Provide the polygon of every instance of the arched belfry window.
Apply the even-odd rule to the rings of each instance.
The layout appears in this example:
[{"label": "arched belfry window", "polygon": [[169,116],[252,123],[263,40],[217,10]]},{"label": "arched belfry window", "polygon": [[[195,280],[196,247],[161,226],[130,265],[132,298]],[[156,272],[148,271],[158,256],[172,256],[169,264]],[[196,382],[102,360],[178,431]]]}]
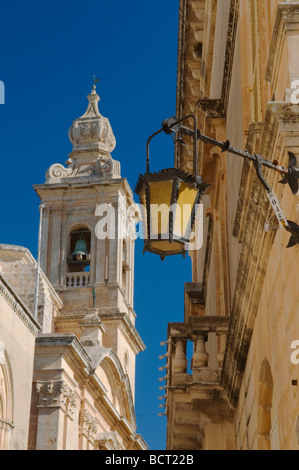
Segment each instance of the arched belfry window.
[{"label": "arched belfry window", "polygon": [[70,233],[69,248],[69,252],[67,257],[68,271],[71,272],[82,272],[89,271],[90,267],[91,251],[91,232],[86,228],[82,228],[74,230]]}]

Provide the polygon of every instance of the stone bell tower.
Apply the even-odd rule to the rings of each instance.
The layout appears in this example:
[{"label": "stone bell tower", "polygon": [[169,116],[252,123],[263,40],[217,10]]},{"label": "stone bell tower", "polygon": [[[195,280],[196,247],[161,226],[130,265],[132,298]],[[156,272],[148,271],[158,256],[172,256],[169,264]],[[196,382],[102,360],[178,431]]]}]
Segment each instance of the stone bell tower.
[{"label": "stone bell tower", "polygon": [[74,332],[83,344],[90,345],[98,343],[107,348],[112,348],[118,356],[134,391],[135,373],[135,355],[145,347],[135,328],[135,313],[133,307],[134,281],[134,253],[135,227],[138,209],[133,200],[133,194],[126,179],[121,177],[119,162],[112,159],[111,154],[117,144],[108,119],[100,115],[98,103],[100,99],[94,86],[88,97],[88,106],[86,112],[72,123],[69,132],[69,137],[73,147],[65,166],[58,163],[51,166],[47,171],[45,184],[33,186],[41,200],[42,222],[41,267],[60,296],[63,302],[61,314],[55,319],[55,332]]}]

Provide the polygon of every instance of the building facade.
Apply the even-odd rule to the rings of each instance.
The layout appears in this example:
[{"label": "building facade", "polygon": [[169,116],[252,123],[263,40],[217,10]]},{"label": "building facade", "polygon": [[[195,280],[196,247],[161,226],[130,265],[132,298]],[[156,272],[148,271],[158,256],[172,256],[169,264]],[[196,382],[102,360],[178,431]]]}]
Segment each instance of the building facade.
[{"label": "building facade", "polygon": [[[203,179],[211,185],[204,199],[204,243],[200,250],[189,252],[192,260],[192,283],[185,283],[185,302],[184,323],[169,323],[167,350],[168,379],[166,385],[167,449],[240,450],[299,449],[299,397],[298,393],[299,367],[296,352],[299,336],[298,244],[288,248],[290,234],[280,226],[252,162],[223,151],[219,147],[198,141],[198,167]],[[195,113],[201,133],[223,142],[229,141],[233,146],[287,167],[289,163],[289,152],[295,155],[299,167],[299,111],[297,94],[299,74],[298,50],[299,40],[299,1],[279,2],[275,0],[180,0],[179,19],[177,98],[177,118]],[[288,184],[279,184],[283,176],[263,167],[263,175],[275,193],[287,218],[298,224],[299,195],[292,192]],[[176,164],[189,173],[193,167],[193,140],[185,136],[185,146],[177,145],[175,155]]]},{"label": "building facade", "polygon": [[[24,300],[28,300],[28,290],[25,284],[27,280],[31,280],[32,276],[30,270],[35,261],[28,251],[19,247],[0,245],[1,268],[0,273],[0,396],[0,449],[11,449],[22,450],[27,448],[29,427],[34,352],[35,346],[35,339],[38,333],[40,326],[33,317],[32,311]],[[20,273],[24,283],[20,282]],[[19,288],[15,289],[15,281]]]},{"label": "building facade", "polygon": [[55,164],[46,172],[46,183],[34,186],[40,200],[41,234],[39,239],[40,253],[38,265],[26,248],[0,245],[1,285],[1,342],[2,346],[0,412],[0,449],[55,450],[146,450],[147,446],[142,437],[136,433],[135,402],[135,357],[145,346],[135,327],[136,316],[133,306],[134,284],[134,258],[135,224],[139,217],[128,182],[120,174],[120,163],[112,159],[111,155],[116,143],[109,121],[99,113],[99,97],[94,86],[88,97],[87,111],[72,123],[69,134],[73,147],[66,166]]}]

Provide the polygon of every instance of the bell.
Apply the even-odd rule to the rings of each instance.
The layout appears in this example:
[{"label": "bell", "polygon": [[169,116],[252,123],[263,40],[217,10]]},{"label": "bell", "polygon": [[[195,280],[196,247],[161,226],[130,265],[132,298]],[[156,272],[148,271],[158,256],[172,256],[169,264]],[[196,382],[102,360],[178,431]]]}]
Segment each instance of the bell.
[{"label": "bell", "polygon": [[87,250],[87,244],[85,240],[83,239],[78,239],[76,242],[75,249],[71,256],[79,261],[81,261],[85,256],[85,259],[89,259],[90,257],[90,256]]}]

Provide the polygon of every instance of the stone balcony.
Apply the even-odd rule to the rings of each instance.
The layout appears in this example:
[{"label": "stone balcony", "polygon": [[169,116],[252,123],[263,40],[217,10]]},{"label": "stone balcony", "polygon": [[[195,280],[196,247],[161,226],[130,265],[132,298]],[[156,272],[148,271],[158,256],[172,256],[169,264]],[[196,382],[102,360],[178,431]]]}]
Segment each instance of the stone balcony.
[{"label": "stone balcony", "polygon": [[[200,317],[189,317],[188,323],[170,323],[168,327],[168,347],[167,368],[169,371],[172,387],[184,382],[193,383],[219,383],[221,370],[224,356],[228,326],[228,317],[208,316],[202,316]],[[190,341],[193,345],[193,350],[191,358],[187,356],[187,346]],[[192,372],[191,376],[187,373],[188,365]]]},{"label": "stone balcony", "polygon": [[188,322],[182,323],[169,323],[168,328],[167,351],[164,356],[166,363],[165,368],[167,372],[165,376],[165,413],[168,417],[167,432],[167,449],[201,449],[204,426],[211,420],[227,420],[229,416],[229,405],[226,393],[221,383],[222,366],[225,352],[229,318],[216,316],[198,316],[188,318]]}]

